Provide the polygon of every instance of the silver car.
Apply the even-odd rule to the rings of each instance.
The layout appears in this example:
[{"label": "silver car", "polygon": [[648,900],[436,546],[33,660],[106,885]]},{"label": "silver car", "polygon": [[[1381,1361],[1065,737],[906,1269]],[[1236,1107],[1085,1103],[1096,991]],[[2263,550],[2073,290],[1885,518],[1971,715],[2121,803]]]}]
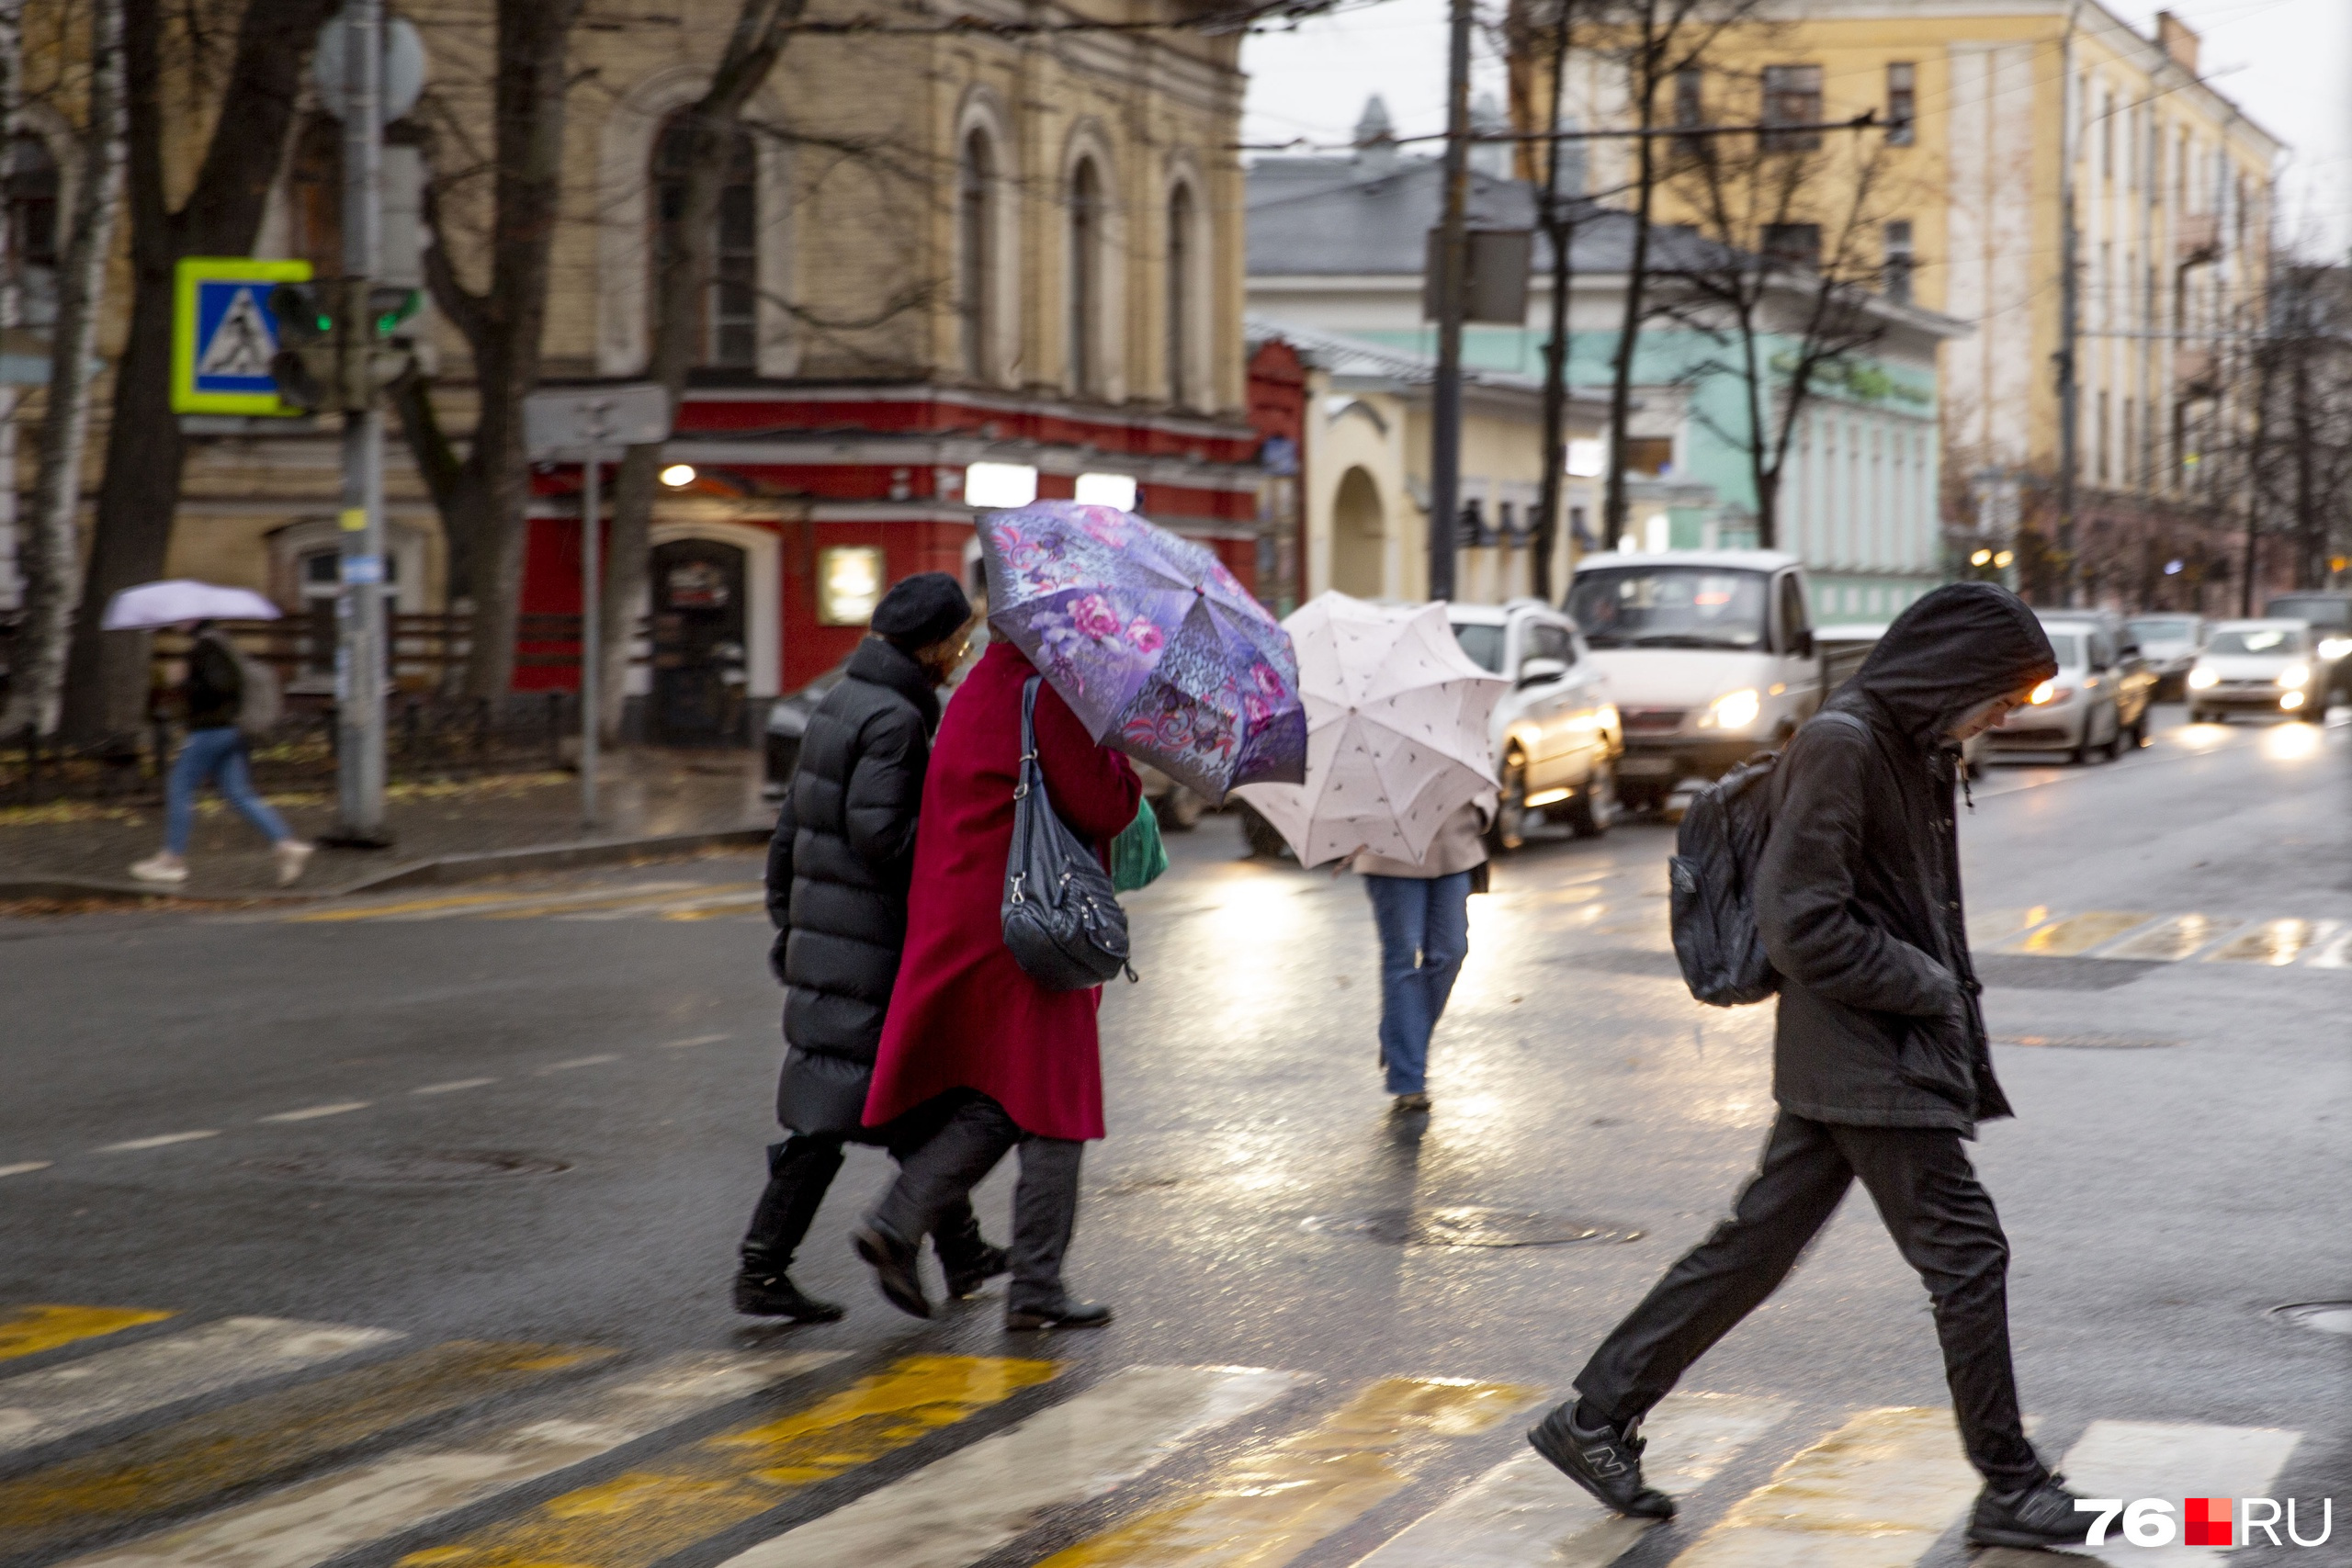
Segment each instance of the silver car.
[{"label": "silver car", "polygon": [[2202,655],[2188,678],[2191,722],[2225,719],[2233,712],[2246,712],[2317,723],[2324,717],[2324,674],[2316,659],[2315,640],[2308,625],[2301,620],[2267,618],[2217,622]]},{"label": "silver car", "polygon": [[2107,761],[2146,744],[2146,714],[2156,682],[2120,620],[2102,612],[2051,612],[2040,615],[2060,667],[2055,677],[2035,688],[2030,700],[1985,734],[1993,750],[2065,751],[2075,763],[2097,758]]},{"label": "silver car", "polygon": [[2203,649],[2211,630],[2211,623],[2201,615],[2186,613],[2153,613],[2130,618],[2125,625],[2137,640],[2144,660],[2157,678],[2156,700],[2177,700],[2185,694],[2187,676]]}]

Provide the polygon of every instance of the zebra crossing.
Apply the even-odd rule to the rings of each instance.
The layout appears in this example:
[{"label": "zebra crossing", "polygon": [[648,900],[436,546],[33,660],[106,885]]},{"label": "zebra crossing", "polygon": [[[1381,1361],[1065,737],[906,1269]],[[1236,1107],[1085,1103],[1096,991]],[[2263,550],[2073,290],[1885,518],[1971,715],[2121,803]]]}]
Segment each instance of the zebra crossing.
[{"label": "zebra crossing", "polygon": [[[731,1349],[632,1358],[605,1346],[459,1340],[421,1345],[396,1330],[251,1316],[187,1323],[168,1310],[42,1304],[0,1309],[0,1563],[87,1568],[311,1568],[363,1550],[401,1568],[648,1568],[687,1551],[729,1568],[953,1568],[1018,1562],[1038,1568],[1275,1568],[1308,1561],[1379,1568],[1608,1568],[1661,1526],[1604,1511],[1508,1436],[1560,1393],[1513,1382],[1400,1374],[1325,1374],[1239,1366],[1089,1366],[1035,1356]],[[1646,1423],[1650,1478],[1684,1500],[1688,1540],[1673,1568],[1910,1568],[1952,1533],[1977,1490],[1945,1409],[1888,1407],[1825,1414],[1780,1399],[1697,1392],[1669,1395]],[[2062,1461],[2079,1490],[2124,1496],[2270,1495],[2302,1437],[2291,1430],[2099,1418]],[[2226,1548],[2096,1552],[2111,1562],[2218,1563]],[[1712,1490],[1736,1466],[1751,1480],[1768,1462],[1770,1477],[1734,1496]]]},{"label": "zebra crossing", "polygon": [[1969,918],[1971,944],[1980,952],[2007,956],[2100,959],[2160,963],[2200,962],[2352,970],[2352,920],[2299,917],[2257,918],[2212,913],[2103,909],[2064,911],[2047,905],[1990,909]]}]

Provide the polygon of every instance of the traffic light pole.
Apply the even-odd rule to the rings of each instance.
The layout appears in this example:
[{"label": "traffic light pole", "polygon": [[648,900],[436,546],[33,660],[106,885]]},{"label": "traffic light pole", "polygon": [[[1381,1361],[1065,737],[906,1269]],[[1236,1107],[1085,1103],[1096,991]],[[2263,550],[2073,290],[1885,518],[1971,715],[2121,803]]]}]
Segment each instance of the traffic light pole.
[{"label": "traffic light pole", "polygon": [[[388,670],[385,608],[384,436],[381,410],[373,394],[344,399],[342,509],[336,662],[339,818],[329,841],[355,847],[387,848],[392,841],[385,821],[386,731],[383,682]],[[346,353],[360,361],[343,369],[366,386],[366,355],[373,336],[368,291],[380,267],[382,241],[382,0],[344,0],[346,111],[344,116],[343,299],[336,312],[345,324]]]}]

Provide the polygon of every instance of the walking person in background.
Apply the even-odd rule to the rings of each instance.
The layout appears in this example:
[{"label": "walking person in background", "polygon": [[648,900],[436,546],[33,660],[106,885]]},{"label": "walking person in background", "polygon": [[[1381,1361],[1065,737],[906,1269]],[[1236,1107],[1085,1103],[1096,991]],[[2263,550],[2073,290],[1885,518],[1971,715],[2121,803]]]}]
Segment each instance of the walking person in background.
[{"label": "walking person in background", "polygon": [[[1013,1147],[1020,1149],[1006,1324],[1012,1329],[1096,1327],[1112,1320],[1109,1306],[1073,1302],[1063,1288],[1062,1262],[1074,1228],[1083,1142],[1103,1136],[1097,1011],[1100,990],[1048,991],[1022,968],[1003,941],[1001,916],[1020,773],[1023,690],[1034,668],[1012,641],[996,640],[967,678],[939,730],[919,834],[902,981],[891,1003],[865,1112],[867,1125],[883,1125],[942,1096],[956,1096],[956,1107],[935,1136],[904,1157],[900,1175],[853,1235],[888,1300],[917,1317],[932,1314],[918,1269],[917,1246]],[[1052,809],[1099,852],[1136,818],[1142,785],[1124,756],[1099,745],[1048,682],[1034,708],[1036,750]]]},{"label": "walking person in background", "polygon": [[1778,1118],[1732,1215],[1676,1265],[1606,1339],[1574,1382],[1581,1398],[1554,1409],[1528,1438],[1544,1456],[1600,1500],[1628,1516],[1670,1517],[1674,1502],[1643,1483],[1638,1425],[1684,1371],[1781,1284],[1858,1178],[1929,1294],[1963,1450],[1984,1481],[1967,1529],[1971,1544],[2024,1548],[2082,1545],[2090,1521],[2026,1438],[2015,1386],[2006,1303],[2007,1237],[1962,1147],[1980,1122],[2013,1113],[1992,1071],[1962,905],[1953,799],[1958,748],[2018,707],[2058,666],[2035,615],[2011,593],[1985,582],[1934,589],[1900,615],[1852,680],[1793,737],[1770,780],[1772,823],[1754,874],[1756,924],[1780,977],[1774,1067]]},{"label": "walking person in background", "polygon": [[[188,875],[186,855],[192,831],[197,794],[208,779],[214,782],[221,794],[274,847],[277,885],[289,886],[299,879],[315,847],[294,837],[279,815],[258,794],[252,784],[246,732],[241,726],[249,695],[248,666],[212,620],[193,622],[187,677],[181,691],[187,736],[166,781],[166,843],[161,852],[130,866],[130,875],[141,881],[170,885],[185,883]],[[249,694],[258,704],[264,694],[256,691]]]},{"label": "walking person in background", "polygon": [[[880,1143],[900,1155],[938,1124],[919,1107],[887,1126],[868,1129],[861,1122],[886,1012],[899,972],[919,817],[943,687],[967,650],[972,608],[954,577],[934,571],[902,580],[883,596],[840,682],[811,716],[769,851],[766,903],[777,933],[770,965],[787,989],[783,1025],[787,1046],[776,1092],[776,1118],[791,1135],[768,1148],[769,1179],[742,1243],[733,1303],[742,1314],[824,1323],[842,1316],[842,1306],[804,1294],[787,1273],[852,1141]],[[944,1205],[931,1231],[953,1296],[967,1296],[1005,1268],[1005,1253],[986,1244],[967,1203]]]},{"label": "walking person in background", "polygon": [[1427,1065],[1430,1039],[1446,1006],[1468,947],[1467,901],[1488,859],[1483,835],[1498,807],[1491,790],[1452,814],[1419,862],[1391,860],[1359,852],[1351,865],[1365,880],[1381,946],[1382,1008],[1378,1055],[1396,1114],[1415,1114],[1428,1111]]}]

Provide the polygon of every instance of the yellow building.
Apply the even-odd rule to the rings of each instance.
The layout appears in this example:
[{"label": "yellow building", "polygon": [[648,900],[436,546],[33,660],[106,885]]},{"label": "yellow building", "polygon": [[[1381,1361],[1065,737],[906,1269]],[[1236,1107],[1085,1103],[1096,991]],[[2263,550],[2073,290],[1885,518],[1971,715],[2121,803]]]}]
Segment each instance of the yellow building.
[{"label": "yellow building", "polygon": [[[1859,215],[1885,287],[1975,328],[1939,350],[1948,524],[2007,542],[2019,527],[2050,531],[2064,433],[2058,369],[2067,333],[2066,254],[2075,256],[2077,551],[2084,581],[2095,592],[2154,604],[2164,596],[2165,561],[2222,546],[2202,535],[2227,521],[2203,455],[2234,428],[2244,411],[2230,377],[2233,337],[2247,329],[2265,275],[2278,141],[2199,75],[2197,36],[2168,15],[2143,37],[2094,0],[1789,0],[1714,40],[1699,70],[1662,86],[1657,123],[1832,122],[1873,110],[1884,130],[1824,133],[1801,217],[1830,228]],[[1579,51],[1564,97],[1586,125],[1630,124],[1623,68],[1604,48]],[[1606,190],[1631,176],[1627,144],[1601,141],[1589,152],[1592,187]],[[1702,220],[1670,181],[1657,216],[1668,222]],[[1522,103],[1545,102],[1539,65],[1521,60]]]}]

